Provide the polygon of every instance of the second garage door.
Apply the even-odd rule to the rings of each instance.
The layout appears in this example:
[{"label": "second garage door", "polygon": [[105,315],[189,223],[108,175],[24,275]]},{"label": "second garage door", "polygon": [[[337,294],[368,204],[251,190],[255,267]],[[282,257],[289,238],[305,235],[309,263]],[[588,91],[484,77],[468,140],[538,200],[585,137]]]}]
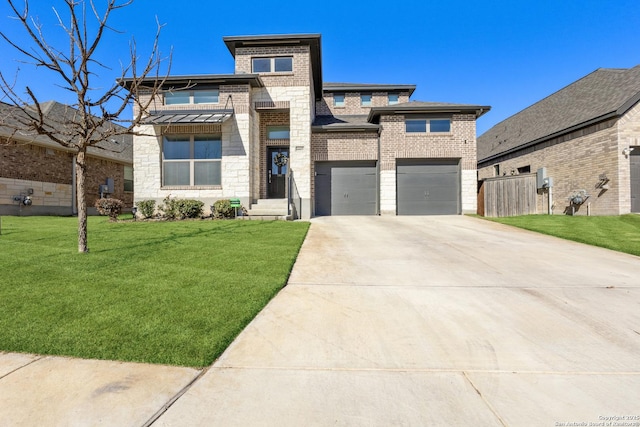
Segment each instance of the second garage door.
[{"label": "second garage door", "polygon": [[397,182],[397,215],[437,215],[460,214],[460,164],[459,159],[398,159],[396,172]]},{"label": "second garage door", "polygon": [[377,215],[377,170],[375,161],[357,161],[351,162],[341,161],[339,162],[316,162],[315,167],[316,174],[315,179],[315,216],[336,215]]}]

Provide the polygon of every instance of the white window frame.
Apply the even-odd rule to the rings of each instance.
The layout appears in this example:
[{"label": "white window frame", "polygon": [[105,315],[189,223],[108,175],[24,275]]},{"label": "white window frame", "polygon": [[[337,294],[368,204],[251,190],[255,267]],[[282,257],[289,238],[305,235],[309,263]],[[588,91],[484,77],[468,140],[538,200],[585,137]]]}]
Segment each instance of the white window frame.
[{"label": "white window frame", "polygon": [[[184,93],[184,91],[169,92],[169,91],[164,93],[164,106],[185,105],[189,105],[218,104],[219,102],[219,89],[202,89],[204,90],[189,91],[188,102],[171,103],[167,103],[167,98],[168,100],[167,94],[180,93]],[[215,102],[196,102],[196,98],[195,93],[203,93],[205,92],[210,92],[215,94],[216,100]]]},{"label": "white window frame", "polygon": [[[371,93],[361,93],[360,96],[360,103],[362,107],[370,107],[372,106],[373,96]],[[365,101],[365,97],[368,97],[368,101]]]},{"label": "white window frame", "polygon": [[[387,95],[388,105],[394,105],[399,104],[399,94],[395,93],[391,93]],[[391,97],[395,97],[396,99],[392,101]]]},{"label": "white window frame", "polygon": [[[125,165],[124,167],[123,176],[123,188],[125,193],[130,193],[134,191],[134,171],[133,166],[129,166]],[[131,189],[127,191],[127,184],[126,186],[127,181],[131,183]],[[128,179],[128,176],[130,176],[130,179]]]},{"label": "white window frame", "polygon": [[[262,57],[251,57],[251,63],[252,73],[275,74],[289,74],[293,73],[293,56],[285,55],[286,56]],[[281,71],[276,71],[276,59],[291,59],[291,70]],[[255,71],[254,60],[269,60],[270,64],[269,71]]]},{"label": "white window frame", "polygon": [[[344,93],[334,93],[333,96],[333,106],[336,107],[345,107],[345,105],[346,97]],[[340,101],[337,100],[338,97],[342,97],[342,100]]]},{"label": "white window frame", "polygon": [[[405,134],[423,134],[427,133],[438,134],[446,134],[451,133],[451,129],[452,123],[451,118],[445,117],[436,117],[432,118],[405,118]],[[431,121],[441,121],[446,119],[449,123],[449,131],[431,131]],[[407,124],[410,122],[425,122],[425,131],[407,131]]]},{"label": "white window frame", "polygon": [[[162,159],[162,187],[220,187],[222,184],[222,139],[220,134],[194,134],[186,135],[166,135],[162,138],[163,144],[161,153]],[[220,182],[217,184],[195,184],[195,164],[200,162],[215,163],[219,163],[220,177]],[[189,138],[190,148],[189,158],[185,159],[165,159],[164,143],[165,145],[168,137],[181,137],[185,139]],[[195,159],[195,137],[211,137],[211,139],[220,143],[220,158],[214,159]],[[169,185],[165,184],[165,165],[168,163],[185,163],[189,161],[189,184],[175,184]]]}]

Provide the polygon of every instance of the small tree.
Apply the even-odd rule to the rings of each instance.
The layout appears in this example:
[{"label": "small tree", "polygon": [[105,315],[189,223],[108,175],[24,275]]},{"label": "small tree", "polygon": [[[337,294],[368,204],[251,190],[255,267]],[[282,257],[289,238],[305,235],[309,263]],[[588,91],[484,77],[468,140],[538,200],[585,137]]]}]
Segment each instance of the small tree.
[{"label": "small tree", "polygon": [[[129,63],[120,67],[119,79],[108,83],[105,89],[96,89],[106,84],[98,81],[98,71],[110,69],[98,57],[97,52],[106,31],[115,31],[107,25],[111,13],[132,4],[133,0],[118,3],[114,0],[106,0],[105,12],[100,12],[92,0],[62,0],[62,11],[53,8],[59,25],[69,40],[65,50],[48,44],[41,24],[29,15],[29,2],[25,0],[23,11],[17,8],[14,0],[6,0],[15,16],[33,44],[26,47],[15,42],[5,32],[0,30],[0,37],[24,56],[28,62],[56,77],[60,86],[74,95],[74,112],[63,119],[53,119],[45,114],[39,99],[28,85],[25,89],[25,95],[19,95],[15,85],[0,72],[0,89],[9,103],[17,107],[10,117],[0,117],[0,124],[14,131],[10,139],[18,134],[35,136],[43,135],[74,153],[76,168],[76,192],[78,212],[78,252],[88,252],[87,239],[87,209],[85,197],[86,157],[88,147],[104,148],[98,144],[126,134],[133,135],[137,126],[141,123],[166,77],[160,77],[160,67],[163,61],[159,49],[160,24],[158,24],[152,49],[147,60],[139,64],[134,39],[129,44]],[[131,102],[135,105],[133,118],[125,121],[119,117]],[[127,90],[118,82],[126,76],[128,82]],[[155,78],[155,84],[148,83]]]}]

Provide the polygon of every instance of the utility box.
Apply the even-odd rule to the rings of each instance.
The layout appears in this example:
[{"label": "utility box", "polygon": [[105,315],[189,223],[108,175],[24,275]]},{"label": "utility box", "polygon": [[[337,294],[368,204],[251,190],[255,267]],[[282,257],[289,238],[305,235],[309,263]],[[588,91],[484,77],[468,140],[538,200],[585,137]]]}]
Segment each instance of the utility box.
[{"label": "utility box", "polygon": [[114,193],[114,179],[112,178],[108,178],[106,179],[106,183],[107,189],[108,187],[107,193],[112,194]]},{"label": "utility box", "polygon": [[538,169],[536,173],[537,177],[537,188],[540,189],[547,188],[547,182],[548,184],[547,172],[545,167],[543,167]]}]

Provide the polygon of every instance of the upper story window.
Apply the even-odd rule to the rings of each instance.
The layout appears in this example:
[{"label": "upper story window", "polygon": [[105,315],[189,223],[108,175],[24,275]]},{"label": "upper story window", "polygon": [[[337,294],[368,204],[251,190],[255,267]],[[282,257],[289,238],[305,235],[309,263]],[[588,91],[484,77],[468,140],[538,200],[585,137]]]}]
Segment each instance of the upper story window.
[{"label": "upper story window", "polygon": [[345,103],[345,96],[346,95],[337,93],[333,95],[333,105],[336,107],[344,107]]},{"label": "upper story window", "polygon": [[267,126],[267,137],[269,140],[280,139],[290,139],[290,126]]},{"label": "upper story window", "polygon": [[127,192],[133,192],[134,190],[133,171],[133,167],[129,166],[124,166],[124,191]]},{"label": "upper story window", "polygon": [[252,58],[252,73],[278,73],[293,72],[293,57],[264,57],[262,58]]},{"label": "upper story window", "polygon": [[388,94],[388,105],[394,105],[399,103],[399,95],[397,94]]},{"label": "upper story window", "polygon": [[163,163],[163,186],[212,186],[221,184],[221,169],[222,147],[220,135],[176,135],[176,136],[164,136],[162,157]]},{"label": "upper story window", "polygon": [[363,93],[360,97],[361,99],[361,106],[366,107],[370,107],[372,102],[372,95]]},{"label": "upper story window", "polygon": [[209,90],[187,91],[165,92],[164,95],[164,101],[165,105],[181,105],[194,104],[217,103],[219,102],[219,90],[215,89]]},{"label": "upper story window", "polygon": [[451,124],[450,119],[405,119],[405,129],[407,133],[443,133],[450,132]]}]

